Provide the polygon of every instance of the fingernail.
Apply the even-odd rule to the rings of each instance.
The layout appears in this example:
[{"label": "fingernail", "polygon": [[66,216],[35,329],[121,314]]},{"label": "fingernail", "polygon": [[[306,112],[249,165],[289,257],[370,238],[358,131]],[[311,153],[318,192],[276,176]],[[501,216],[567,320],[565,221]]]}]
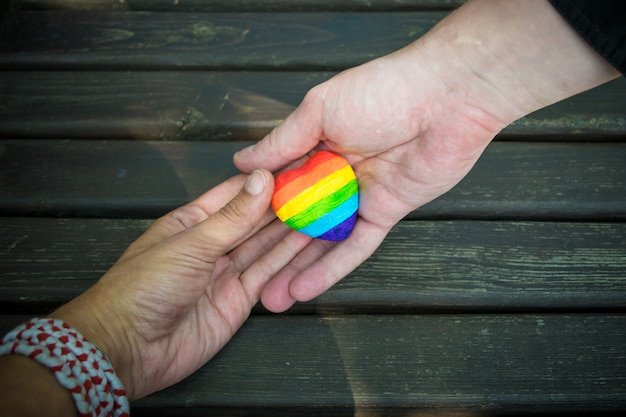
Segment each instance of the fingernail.
[{"label": "fingernail", "polygon": [[249,176],[245,185],[245,189],[249,194],[253,195],[257,195],[261,193],[264,189],[266,185],[266,181],[265,177],[261,171],[255,170]]},{"label": "fingernail", "polygon": [[239,151],[235,153],[235,157],[241,156],[245,156],[247,154],[251,153],[256,145],[257,144],[254,144],[242,149]]}]

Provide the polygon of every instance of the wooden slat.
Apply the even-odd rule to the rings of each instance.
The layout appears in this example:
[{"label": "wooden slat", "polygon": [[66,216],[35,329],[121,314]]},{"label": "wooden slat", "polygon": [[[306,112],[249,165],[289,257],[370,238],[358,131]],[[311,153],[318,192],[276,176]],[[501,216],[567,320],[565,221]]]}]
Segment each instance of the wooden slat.
[{"label": "wooden slat", "polygon": [[580,94],[533,113],[515,122],[505,129],[499,137],[503,139],[520,138],[527,140],[534,137],[540,140],[562,140],[573,141],[592,138],[602,138],[608,140],[626,140],[626,85],[626,78],[620,78],[589,91]]},{"label": "wooden slat", "polygon": [[169,143],[133,141],[8,141],[2,142],[2,174],[0,178],[0,198],[3,202],[0,210],[6,213],[19,214],[89,216],[105,216],[111,214],[116,217],[157,217],[187,202],[237,173],[232,161],[232,154],[247,143],[221,143],[217,145],[203,142]]},{"label": "wooden slat", "polygon": [[[196,373],[177,385],[133,404],[133,416],[275,416],[296,415],[300,416],[515,415],[550,413],[599,415],[603,412],[617,413],[626,409],[626,316],[622,315],[557,315],[361,316],[324,317],[282,316],[253,317],[214,359]],[[10,329],[18,320],[3,316],[1,327]]]},{"label": "wooden slat", "polygon": [[6,137],[139,139],[158,140],[258,140],[273,128],[297,106],[308,89],[330,77],[332,73],[224,72],[5,72],[0,79],[0,136]]},{"label": "wooden slat", "polygon": [[587,220],[598,219],[623,220],[626,209],[626,148],[623,144],[561,143],[496,143],[491,144],[473,169],[459,185],[446,194],[412,213],[409,218],[465,218],[484,219],[513,218],[565,220]]},{"label": "wooden slat", "polygon": [[39,12],[26,12],[13,13],[0,46],[0,69],[115,69],[119,70],[140,69],[222,69],[259,70],[278,69],[301,70],[339,70],[356,65],[396,50],[421,36],[447,13],[442,12],[356,13],[283,13],[229,14],[173,13]]},{"label": "wooden slat", "polygon": [[9,16],[11,5],[9,1],[5,1],[0,3],[0,40],[3,34],[5,25]]},{"label": "wooden slat", "polygon": [[[9,72],[3,73],[0,79],[0,137],[11,138],[22,137],[76,139],[86,138],[107,139],[179,140],[258,140],[271,130],[297,106],[310,88],[331,77],[334,73],[324,72],[83,72]],[[507,128],[499,135],[498,140],[516,139],[531,140],[559,139],[570,140],[626,140],[626,79],[620,78],[600,87],[574,97],[530,115]]]},{"label": "wooden slat", "polygon": [[127,247],[149,227],[153,220],[67,219],[25,218],[0,218],[0,304],[0,308],[4,312],[27,311],[36,314],[45,313],[79,295],[96,282],[113,264]]},{"label": "wooden slat", "polygon": [[464,0],[335,0],[331,1],[325,0],[265,0],[261,1],[247,0],[185,0],[181,1],[167,0],[66,0],[16,0],[22,9],[39,10],[123,11],[164,11],[197,12],[250,12],[283,11],[287,12],[300,11],[354,11],[449,10],[462,4]]},{"label": "wooden slat", "polygon": [[[243,329],[226,351],[196,375],[167,392],[136,406],[150,408],[150,412],[182,403],[181,396],[203,412],[218,414],[220,409],[230,411],[234,405],[261,414],[258,403],[277,408],[308,411],[336,411],[350,415],[390,415],[406,416],[411,410],[415,413],[431,410],[447,416],[450,411],[554,411],[615,410],[626,406],[625,318],[621,316],[442,316],[359,316],[325,319],[296,317],[292,319],[257,318]],[[271,410],[265,410],[265,415],[274,415]],[[189,393],[194,388],[200,392]]]},{"label": "wooden slat", "polygon": [[[0,214],[13,216],[36,215],[44,216],[139,217],[153,218],[174,209],[238,172],[232,163],[232,154],[249,142],[185,142],[14,140],[2,140],[0,144]],[[626,143],[542,143],[496,142],[491,144],[470,174],[456,187],[445,195],[412,213],[409,217],[413,219],[438,218],[499,219],[610,220],[623,220],[626,216]]]},{"label": "wooden slat", "polygon": [[[293,308],[292,313],[330,313],[444,311],[510,312],[515,311],[575,311],[618,310],[626,308],[626,223],[576,223],[444,221],[405,221],[397,225],[377,252],[353,273],[317,300]],[[42,313],[82,293],[110,268],[127,246],[149,226],[150,220],[16,218],[0,218],[0,309],[5,312],[24,311]]]}]

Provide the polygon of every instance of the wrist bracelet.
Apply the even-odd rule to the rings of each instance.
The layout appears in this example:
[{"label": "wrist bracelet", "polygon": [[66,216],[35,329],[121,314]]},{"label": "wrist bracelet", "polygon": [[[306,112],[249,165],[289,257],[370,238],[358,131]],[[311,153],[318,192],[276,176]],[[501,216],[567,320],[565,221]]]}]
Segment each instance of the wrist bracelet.
[{"label": "wrist bracelet", "polygon": [[123,387],[112,366],[101,350],[84,338],[79,332],[60,320],[47,318],[36,318],[28,321],[7,334],[0,342],[0,356],[16,354],[28,357],[49,368],[54,374],[59,384],[69,391],[74,399],[79,416],[84,417],[129,417],[130,407]]}]

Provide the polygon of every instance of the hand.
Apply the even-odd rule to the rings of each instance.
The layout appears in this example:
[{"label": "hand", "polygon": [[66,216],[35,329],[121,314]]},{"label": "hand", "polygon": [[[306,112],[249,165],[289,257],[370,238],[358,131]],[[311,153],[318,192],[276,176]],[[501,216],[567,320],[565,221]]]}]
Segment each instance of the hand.
[{"label": "hand", "polygon": [[546,1],[471,1],[445,19],[425,36],[402,50],[345,72],[312,89],[293,113],[258,144],[235,155],[234,162],[244,173],[259,168],[277,171],[313,151],[326,148],[343,154],[353,166],[360,186],[359,217],[352,235],[345,241],[335,244],[318,240],[298,241],[285,256],[298,253],[288,265],[278,272],[262,293],[263,304],[272,311],[284,311],[296,301],[306,301],[324,292],[371,255],[394,225],[408,213],[449,190],[464,177],[496,134],[509,123],[533,111],[613,78],[619,75],[582,41]]},{"label": "hand", "polygon": [[273,178],[267,171],[256,171],[246,180],[245,174],[232,178],[193,202],[157,220],[123,255],[95,286],[79,297],[56,311],[52,316],[63,319],[83,333],[89,340],[100,345],[108,352],[131,400],[139,398],[177,382],[192,373],[219,351],[246,319],[259,297],[266,275],[252,271],[263,257],[268,245],[273,245],[284,237],[288,227],[266,226],[274,216],[268,209],[273,187]]},{"label": "hand", "polygon": [[322,293],[370,256],[393,226],[411,211],[449,190],[469,171],[485,147],[502,126],[501,122],[476,108],[471,108],[449,95],[441,81],[427,70],[409,71],[400,56],[381,59],[348,71],[311,90],[297,109],[277,128],[253,148],[238,153],[235,158],[236,165],[245,172],[258,167],[275,171],[312,151],[330,149],[345,156],[354,168],[360,187],[359,217],[352,235],[346,240],[337,244],[318,240],[312,241],[263,291],[263,303],[270,310],[283,311],[297,301],[306,301]]}]

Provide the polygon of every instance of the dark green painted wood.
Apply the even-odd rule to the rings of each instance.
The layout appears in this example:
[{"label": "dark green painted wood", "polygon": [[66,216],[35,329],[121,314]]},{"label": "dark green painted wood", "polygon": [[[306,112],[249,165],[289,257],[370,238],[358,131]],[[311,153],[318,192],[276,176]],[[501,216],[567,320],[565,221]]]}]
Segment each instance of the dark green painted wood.
[{"label": "dark green painted wood", "polygon": [[[483,415],[492,416],[548,413],[600,415],[604,412],[617,413],[626,409],[626,316],[622,315],[424,315],[310,317],[300,316],[263,316],[250,319],[232,341],[211,362],[180,384],[135,403],[132,415],[145,416],[287,416],[336,416]],[[9,330],[19,319],[2,316],[1,327]]]},{"label": "dark green painted wood", "polygon": [[[296,107],[310,88],[331,77],[335,73],[323,72],[81,72],[9,72],[0,77],[0,137],[25,138],[181,140],[258,140],[270,131]],[[498,140],[543,140],[548,139],[626,141],[626,79],[620,78],[600,87],[569,99],[530,115],[507,128],[499,135]]]},{"label": "dark green painted wood", "polygon": [[[325,294],[282,315],[271,315],[258,306],[246,325],[214,360],[184,382],[135,404],[133,416],[257,416],[562,415],[622,415],[626,407],[626,147],[626,81],[621,79],[533,114],[506,128],[464,181],[452,191],[415,212],[397,226],[369,260]],[[88,289],[150,224],[152,218],[183,204],[236,172],[230,160],[234,151],[261,138],[296,106],[309,88],[341,70],[394,50],[420,36],[461,0],[266,0],[123,0],[13,0],[0,4],[0,17],[9,16],[6,33],[0,40],[0,220],[0,334],[26,318],[17,314],[42,314]]]},{"label": "dark green painted wood", "polygon": [[330,77],[332,73],[300,72],[130,72],[38,72],[5,72],[0,79],[0,136],[17,138],[21,137],[77,139],[81,138],[163,140],[259,140],[291,112],[303,98],[307,90]]},{"label": "dark green painted wood", "polygon": [[[317,300],[293,308],[292,313],[389,313],[435,311],[455,312],[464,311],[499,312],[526,311],[576,311],[623,310],[626,306],[626,223],[578,223],[443,221],[404,222],[397,225],[377,252],[353,273]],[[0,218],[0,309],[6,313],[17,310],[41,313],[82,293],[107,271],[129,244],[149,226],[151,220],[16,218]]]},{"label": "dark green painted wood", "polygon": [[[173,389],[142,404],[160,409],[187,401],[208,413],[224,408],[228,411],[234,407],[261,413],[259,403],[278,408],[301,408],[312,413],[320,408],[352,409],[353,414],[406,416],[420,411],[502,413],[518,411],[583,411],[587,409],[612,411],[626,407],[626,361],[626,335],[623,331],[626,320],[624,316],[470,316],[360,316],[329,318],[258,318],[251,321],[221,355],[196,375]],[[200,392],[189,395],[193,387]]]},{"label": "dark green painted wood", "polygon": [[[467,177],[450,192],[412,213],[409,218],[464,218],[484,219],[513,218],[565,220],[589,220],[593,219],[624,220],[626,209],[626,151],[622,144],[600,143],[496,143],[491,144]],[[454,207],[454,211],[448,211],[448,204]]]},{"label": "dark green painted wood", "polygon": [[174,11],[197,12],[256,12],[279,11],[283,12],[302,11],[382,11],[415,10],[449,10],[462,4],[464,0],[330,0],[261,0],[184,0],[180,1],[168,0],[101,0],[97,1],[85,0],[81,1],[73,0],[17,0],[22,9],[41,10],[72,10],[95,11]]},{"label": "dark green painted wood", "polygon": [[515,122],[505,129],[499,137],[501,139],[520,139],[527,140],[533,138],[540,140],[564,140],[568,141],[605,139],[622,141],[626,139],[626,78],[620,78],[589,91],[580,94],[533,113]]},{"label": "dark green painted wood", "polygon": [[158,70],[187,69],[265,70],[276,69],[301,70],[339,70],[359,64],[398,49],[418,38],[445,16],[446,12],[348,13],[272,13],[230,14],[173,13],[39,12],[25,12],[14,13],[8,23],[5,36],[0,45],[0,69],[110,69],[123,70],[154,69]]},{"label": "dark green painted wood", "polygon": [[[188,142],[13,140],[2,140],[0,144],[0,214],[13,216],[36,215],[44,216],[135,217],[154,218],[193,199],[238,172],[232,163],[233,153],[250,142]],[[496,219],[618,220],[626,218],[626,143],[540,143],[496,142],[491,144],[470,174],[450,192],[412,213],[410,219],[441,218]]]},{"label": "dark green painted wood", "polygon": [[2,38],[2,36],[4,32],[5,25],[9,16],[11,5],[10,1],[5,1],[0,4],[0,41]]},{"label": "dark green painted wood", "polygon": [[191,142],[181,143],[171,142],[115,141],[30,141],[7,141],[1,143],[0,195],[3,202],[1,211],[16,214],[91,216],[102,216],[108,213],[116,217],[157,217],[187,202],[237,173],[232,161],[232,154],[247,143],[221,143]]}]

